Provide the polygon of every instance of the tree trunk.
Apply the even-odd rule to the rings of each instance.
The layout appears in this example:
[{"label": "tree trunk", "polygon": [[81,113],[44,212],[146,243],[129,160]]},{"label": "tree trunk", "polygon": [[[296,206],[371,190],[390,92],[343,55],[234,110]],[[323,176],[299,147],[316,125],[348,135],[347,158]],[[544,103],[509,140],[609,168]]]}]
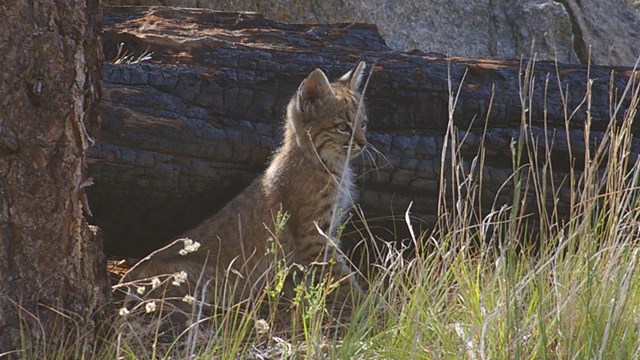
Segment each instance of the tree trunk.
[{"label": "tree trunk", "polygon": [[[152,8],[105,8],[104,44],[108,59],[115,59],[118,45],[123,43],[131,56],[104,66],[103,136],[90,155],[90,171],[97,185],[89,189],[94,218],[109,238],[108,253],[140,256],[213,213],[261,171],[279,140],[285,106],[302,79],[314,68],[321,68],[335,78],[349,69],[361,58],[375,65],[366,96],[369,118],[368,139],[387,159],[377,156],[377,168],[364,156],[359,165],[360,203],[368,217],[402,217],[411,201],[413,214],[428,224],[436,220],[443,144],[447,124],[450,93],[458,98],[453,119],[461,137],[470,129],[459,151],[469,162],[476,153],[486,124],[484,183],[487,208],[512,200],[509,187],[499,190],[512,173],[511,142],[519,136],[522,110],[521,92],[527,61],[448,58],[437,54],[390,52],[373,26],[360,24],[314,25],[290,25],[269,21],[253,13],[224,13],[198,9]],[[591,94],[592,138],[601,138],[609,123],[612,92],[620,95],[632,73],[630,68],[602,67],[536,62],[532,73],[532,95],[526,102],[530,133],[542,140],[547,128],[554,140],[554,173],[559,184],[568,172],[568,165],[584,159],[584,122],[588,108],[582,102],[589,78],[595,80]],[[567,143],[562,92],[567,96],[568,113],[577,109],[568,126],[572,143]],[[146,49],[152,53],[149,59],[137,62]],[[627,101],[618,113],[619,119],[629,105]],[[568,197],[562,197],[559,206],[567,206]]]},{"label": "tree trunk", "polygon": [[84,188],[87,184],[85,156],[99,127],[98,120],[101,66],[103,59],[100,43],[100,16],[99,1],[42,0],[38,2],[0,2],[0,63],[2,78],[0,82],[0,241],[0,353],[8,352],[17,358],[37,358],[45,355],[43,351],[62,350],[61,357],[80,357],[94,347],[98,316],[104,310],[109,291],[100,232],[88,225],[83,216],[83,204],[87,202]]}]

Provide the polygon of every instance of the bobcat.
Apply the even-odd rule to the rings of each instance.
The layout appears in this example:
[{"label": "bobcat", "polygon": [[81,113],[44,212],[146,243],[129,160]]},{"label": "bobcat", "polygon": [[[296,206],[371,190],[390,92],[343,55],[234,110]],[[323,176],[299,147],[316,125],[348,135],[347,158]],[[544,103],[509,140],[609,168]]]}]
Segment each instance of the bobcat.
[{"label": "bobcat", "polygon": [[[215,215],[183,235],[202,244],[197,251],[179,254],[177,246],[169,246],[144,259],[126,274],[123,281],[153,277],[160,274],[187,272],[187,281],[178,287],[172,287],[172,293],[192,294],[208,302],[220,301],[222,294],[216,294],[206,284],[231,285],[233,299],[239,301],[255,296],[252,292],[264,285],[267,271],[272,264],[265,254],[267,248],[275,243],[268,241],[275,239],[287,263],[306,266],[319,262],[332,263],[330,273],[334,278],[344,280],[340,287],[355,292],[361,291],[349,267],[335,251],[335,244],[331,244],[332,233],[353,201],[352,195],[353,181],[349,161],[367,147],[365,133],[367,120],[359,90],[366,65],[361,61],[356,67],[331,84],[321,69],[313,70],[300,85],[287,107],[283,144],[276,152],[266,171]],[[286,214],[287,219],[278,231],[274,225],[279,214]]]}]

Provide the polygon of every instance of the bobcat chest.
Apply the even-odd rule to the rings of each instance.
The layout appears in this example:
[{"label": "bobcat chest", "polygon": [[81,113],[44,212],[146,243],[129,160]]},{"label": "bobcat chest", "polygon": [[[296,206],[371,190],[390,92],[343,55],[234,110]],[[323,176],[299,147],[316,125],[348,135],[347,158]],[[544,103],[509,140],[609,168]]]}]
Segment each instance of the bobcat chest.
[{"label": "bobcat chest", "polygon": [[[352,193],[353,185],[349,168],[349,172],[341,179],[332,178],[330,183],[321,191],[317,193],[318,197],[314,197],[312,193],[308,198],[309,200],[310,217],[306,219],[306,223],[316,224],[324,231],[328,234],[330,230],[334,230],[337,226],[341,225],[344,215],[351,207],[354,201]],[[333,229],[330,229],[332,225]]]}]

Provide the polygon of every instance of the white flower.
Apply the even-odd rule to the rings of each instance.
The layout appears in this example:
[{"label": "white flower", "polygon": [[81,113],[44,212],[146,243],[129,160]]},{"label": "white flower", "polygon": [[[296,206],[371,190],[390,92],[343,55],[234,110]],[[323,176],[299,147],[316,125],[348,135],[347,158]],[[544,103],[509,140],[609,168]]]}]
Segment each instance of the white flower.
[{"label": "white flower", "polygon": [[146,313],[150,313],[155,311],[156,309],[156,305],[155,301],[153,301],[145,304],[145,309]]},{"label": "white flower", "polygon": [[120,316],[124,316],[130,313],[128,309],[125,307],[123,307],[119,309],[118,313]]},{"label": "white flower", "polygon": [[195,298],[193,296],[189,295],[185,295],[182,299],[182,301],[190,305],[191,305],[195,302]]},{"label": "white flower", "polygon": [[187,273],[184,271],[180,271],[180,272],[173,274],[173,278],[172,285],[176,286],[180,286],[183,283],[187,281]]},{"label": "white flower", "polygon": [[198,250],[201,245],[199,242],[195,241],[192,244],[184,248],[186,249],[190,252],[194,252]]},{"label": "white flower", "polygon": [[159,278],[158,277],[154,277],[151,282],[152,289],[154,289],[158,288],[161,284],[161,282]]},{"label": "white flower", "polygon": [[143,286],[137,286],[136,289],[136,291],[139,295],[143,295],[145,291],[145,287]]},{"label": "white flower", "polygon": [[201,245],[200,243],[189,238],[182,238],[184,239],[180,239],[183,241],[184,247],[183,249],[179,250],[179,254],[183,256],[189,253],[197,251]]},{"label": "white flower", "polygon": [[266,334],[270,329],[270,327],[266,320],[262,319],[259,319],[254,322],[254,327],[258,335]]}]

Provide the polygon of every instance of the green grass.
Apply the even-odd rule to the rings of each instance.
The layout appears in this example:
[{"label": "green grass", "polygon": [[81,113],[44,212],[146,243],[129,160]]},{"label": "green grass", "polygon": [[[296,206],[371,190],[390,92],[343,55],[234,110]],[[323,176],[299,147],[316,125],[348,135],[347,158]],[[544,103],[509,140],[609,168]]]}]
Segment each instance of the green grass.
[{"label": "green grass", "polygon": [[[312,286],[296,288],[294,301],[287,306],[291,317],[284,317],[282,305],[278,305],[280,281],[289,269],[282,266],[274,270],[271,292],[267,289],[257,301],[266,304],[267,312],[244,304],[218,309],[210,321],[190,328],[176,340],[163,343],[158,320],[147,321],[145,325],[135,325],[131,315],[118,316],[94,358],[179,358],[224,359],[247,358],[414,359],[634,359],[640,357],[640,276],[638,272],[640,227],[640,166],[631,156],[631,122],[636,113],[625,114],[624,121],[612,124],[598,145],[589,143],[590,119],[585,122],[586,168],[573,170],[562,183],[571,193],[570,217],[561,218],[552,200],[560,190],[554,177],[550,140],[534,136],[527,113],[522,113],[520,136],[512,145],[513,174],[504,187],[516,188],[508,205],[498,204],[488,212],[480,207],[483,184],[484,151],[481,145],[474,160],[462,161],[459,147],[465,135],[450,122],[443,151],[439,222],[431,232],[413,232],[408,208],[404,225],[412,229],[411,250],[381,242],[370,277],[367,296],[352,311],[330,312],[325,308],[332,285],[328,280]],[[528,64],[523,72],[521,101],[524,109],[531,98],[533,64]],[[636,107],[640,98],[638,84],[631,84],[626,91],[633,97],[631,109]],[[591,100],[588,91],[581,109],[587,109]],[[573,109],[566,109],[567,130]],[[66,358],[62,355],[52,352],[50,358]],[[451,96],[450,110],[455,108],[455,97]],[[544,151],[540,151],[539,141],[544,141]],[[535,213],[524,203],[533,204]],[[361,231],[367,233],[366,220]]]}]

